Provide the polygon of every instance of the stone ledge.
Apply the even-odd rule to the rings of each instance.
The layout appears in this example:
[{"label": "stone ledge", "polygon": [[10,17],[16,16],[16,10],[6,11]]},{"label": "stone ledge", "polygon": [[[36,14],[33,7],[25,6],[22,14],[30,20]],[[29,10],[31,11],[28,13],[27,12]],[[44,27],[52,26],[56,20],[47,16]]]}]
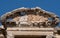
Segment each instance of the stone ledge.
[{"label": "stone ledge", "polygon": [[32,30],[32,31],[36,30],[37,32],[37,30],[44,31],[51,31],[49,30],[53,31],[55,29],[53,28],[7,28],[7,31],[14,31],[18,30],[16,31],[21,30]]},{"label": "stone ledge", "polygon": [[46,31],[48,32],[44,31],[46,32],[40,31],[9,31],[7,32],[11,34],[12,33],[14,35],[53,35],[53,32],[50,32]]}]

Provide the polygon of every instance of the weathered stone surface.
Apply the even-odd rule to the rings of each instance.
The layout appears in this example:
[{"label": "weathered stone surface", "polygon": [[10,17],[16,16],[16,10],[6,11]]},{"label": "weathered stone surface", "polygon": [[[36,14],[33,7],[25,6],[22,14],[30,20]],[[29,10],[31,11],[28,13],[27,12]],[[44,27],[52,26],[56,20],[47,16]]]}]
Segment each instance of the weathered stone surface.
[{"label": "weathered stone surface", "polygon": [[[51,38],[56,36],[56,38],[59,38],[60,35],[59,36],[57,31],[60,29],[60,28],[57,28],[55,29],[56,26],[59,24],[60,20],[59,17],[57,15],[51,13],[51,12],[48,12],[42,9],[37,7],[36,8],[31,8],[31,9],[30,8],[19,8],[19,9],[14,10],[5,14],[3,16],[2,15],[0,20],[3,26],[3,27],[5,29],[1,30],[3,33],[2,33],[4,35],[5,38],[14,38],[14,36],[19,35],[21,36],[21,35],[35,35],[35,36],[38,35],[38,36],[45,35],[46,36],[46,38]],[[4,37],[0,35],[0,37]],[[9,26],[9,25],[11,25]],[[12,26],[10,27],[10,26]],[[28,26],[26,27],[26,26]],[[42,28],[42,27],[44,27]],[[52,27],[54,27],[52,28]],[[56,32],[55,31],[56,31]],[[57,35],[56,35],[57,34]],[[6,35],[7,35],[7,36]]]}]

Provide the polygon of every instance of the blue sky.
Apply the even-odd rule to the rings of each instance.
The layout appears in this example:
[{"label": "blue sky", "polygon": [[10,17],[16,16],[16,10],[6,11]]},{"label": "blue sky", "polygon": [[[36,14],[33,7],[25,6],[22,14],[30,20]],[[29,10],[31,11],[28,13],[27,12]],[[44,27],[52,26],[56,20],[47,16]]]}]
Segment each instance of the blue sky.
[{"label": "blue sky", "polygon": [[7,12],[8,12],[21,7],[25,7],[29,8],[36,7],[36,6],[40,7],[45,10],[53,12],[58,15],[60,16],[60,0],[0,0],[0,16],[6,13]]}]

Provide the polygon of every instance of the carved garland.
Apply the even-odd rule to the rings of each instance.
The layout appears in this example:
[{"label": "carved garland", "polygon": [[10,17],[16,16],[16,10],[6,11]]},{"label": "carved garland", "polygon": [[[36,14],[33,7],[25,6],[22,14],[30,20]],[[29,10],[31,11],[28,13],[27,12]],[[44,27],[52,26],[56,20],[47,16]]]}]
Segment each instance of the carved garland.
[{"label": "carved garland", "polygon": [[[57,26],[57,25],[60,21],[59,22],[59,17],[54,14],[49,13],[41,9],[37,8],[30,9],[28,8],[23,8],[21,9],[22,8],[15,10],[11,12],[9,12],[5,14],[2,16],[1,17],[0,22],[2,22],[2,26],[3,25],[5,29],[1,29],[2,32],[5,38],[7,38],[7,31],[6,33],[7,26],[5,24],[7,19],[17,17],[15,16],[19,16],[19,13],[22,12],[26,12],[27,14],[31,13],[30,14],[32,13],[40,15],[42,15],[48,18],[52,18],[52,22],[51,20],[53,26]],[[49,20],[48,22],[50,22]]]},{"label": "carved garland", "polygon": [[[21,12],[26,12],[28,16],[30,14],[41,15],[48,18],[53,19],[47,22],[49,23],[50,22],[53,24],[51,25],[52,27],[57,26],[57,25],[59,22],[59,17],[56,15],[46,11],[39,8],[30,8],[32,9],[26,8],[19,8],[21,9],[14,10],[11,12],[9,12],[7,13],[2,16],[1,17],[1,21],[5,28],[7,26],[5,24],[7,19],[16,17],[17,15],[18,17]],[[48,25],[48,24],[47,23],[47,25]]]}]

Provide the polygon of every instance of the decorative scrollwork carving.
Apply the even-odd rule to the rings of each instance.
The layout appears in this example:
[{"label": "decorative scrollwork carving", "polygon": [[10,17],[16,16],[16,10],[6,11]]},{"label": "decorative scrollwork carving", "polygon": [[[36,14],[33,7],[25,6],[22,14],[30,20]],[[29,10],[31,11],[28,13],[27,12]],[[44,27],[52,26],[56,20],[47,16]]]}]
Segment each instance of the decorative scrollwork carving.
[{"label": "decorative scrollwork carving", "polygon": [[[1,16],[1,21],[4,26],[7,26],[5,25],[7,20],[10,18],[14,19],[15,17],[19,17],[19,16],[22,17],[21,15],[21,13],[23,13],[23,12],[27,14],[25,14],[23,16],[25,16],[26,15],[29,16],[30,15],[31,16],[32,15],[32,16],[35,15],[33,18],[35,18],[32,20],[37,19],[37,18],[41,20],[38,23],[35,23],[36,21],[33,24],[35,24],[33,26],[35,25],[38,26],[38,27],[42,25],[44,28],[45,26],[48,27],[48,26],[54,27],[57,26],[59,23],[60,22],[59,20],[59,17],[57,15],[51,13],[51,12],[48,12],[40,8],[32,8],[30,9],[30,8],[19,8],[19,9],[14,10],[3,15],[3,16]],[[43,16],[40,18],[40,16]],[[49,18],[51,18],[50,20]],[[41,23],[41,21],[43,22]],[[38,16],[36,17],[36,16]],[[31,17],[32,18],[32,17]],[[28,21],[29,21],[29,20]]]}]

